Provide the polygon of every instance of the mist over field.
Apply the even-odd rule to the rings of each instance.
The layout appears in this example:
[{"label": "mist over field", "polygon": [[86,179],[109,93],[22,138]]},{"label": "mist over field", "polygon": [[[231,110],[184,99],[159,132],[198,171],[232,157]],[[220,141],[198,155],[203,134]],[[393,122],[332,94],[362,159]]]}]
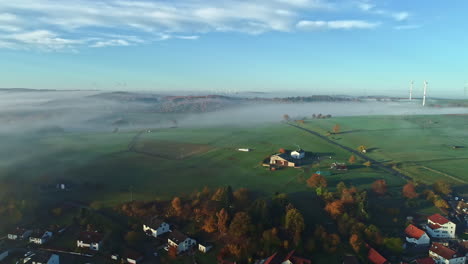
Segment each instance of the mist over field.
[{"label": "mist over field", "polygon": [[117,128],[122,129],[133,129],[160,128],[174,126],[184,127],[197,126],[238,125],[251,125],[269,122],[277,122],[281,120],[283,115],[287,114],[293,119],[309,118],[314,114],[338,116],[387,115],[426,115],[449,114],[468,114],[468,107],[433,106],[422,107],[420,100],[407,101],[394,99],[380,100],[365,98],[339,101],[323,102],[306,102],[298,103],[293,100],[272,100],[273,94],[261,95],[253,93],[245,94],[245,97],[235,96],[171,96],[159,94],[114,92],[84,91],[49,91],[27,90],[6,90],[0,92],[0,132],[13,132],[17,133],[47,129],[64,130],[68,131],[81,130],[110,131]]}]

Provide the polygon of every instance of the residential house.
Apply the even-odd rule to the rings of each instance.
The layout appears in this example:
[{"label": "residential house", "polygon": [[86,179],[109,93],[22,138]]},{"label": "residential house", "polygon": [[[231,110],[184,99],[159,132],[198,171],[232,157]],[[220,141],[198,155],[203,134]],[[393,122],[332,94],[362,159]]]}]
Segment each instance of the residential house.
[{"label": "residential house", "polygon": [[427,223],[426,230],[429,236],[433,238],[455,238],[455,234],[456,226],[455,224],[439,214],[435,214],[429,217],[428,216],[428,221]]},{"label": "residential house", "polygon": [[38,231],[35,231],[30,235],[29,240],[32,243],[38,244],[40,245],[45,243],[50,240],[53,235],[53,233],[49,231],[42,232],[44,231],[36,230]]},{"label": "residential house", "polygon": [[168,246],[172,246],[177,248],[177,253],[180,253],[188,250],[193,246],[196,244],[196,240],[191,238],[177,230],[175,230],[169,234],[168,241]]},{"label": "residential house", "polygon": [[417,259],[412,262],[412,264],[436,264],[436,263],[431,257],[427,257],[425,258]]},{"label": "residential house", "polygon": [[422,230],[415,226],[411,224],[405,229],[406,239],[407,243],[411,243],[419,246],[424,245],[429,245],[430,243],[430,239],[428,235]]},{"label": "residential house", "polygon": [[97,232],[92,232],[86,231],[80,233],[77,240],[77,247],[82,248],[89,248],[90,250],[99,251],[102,245],[103,235]]},{"label": "residential house", "polygon": [[458,252],[440,243],[438,243],[434,242],[429,250],[429,256],[434,260],[436,264],[465,264],[466,259],[466,255],[460,252]]},{"label": "residential house", "polygon": [[132,264],[137,264],[141,262],[144,258],[144,257],[141,253],[131,250],[127,249],[124,255],[126,257],[124,257],[127,263]]},{"label": "residential house", "polygon": [[213,246],[211,244],[203,243],[199,243],[198,246],[198,250],[203,253],[207,253]]},{"label": "residential house", "polygon": [[34,264],[58,264],[60,263],[60,259],[58,255],[50,252],[41,251],[39,252],[33,253],[29,255],[28,255],[24,258],[23,263]]},{"label": "residential house", "polygon": [[13,240],[23,240],[29,238],[29,237],[32,233],[32,230],[28,230],[23,228],[19,228],[19,227],[13,231],[9,233],[8,234],[8,239]]},{"label": "residential house", "polygon": [[376,264],[388,264],[391,263],[378,252],[375,249],[371,248],[370,248],[368,252],[368,259],[371,263]]},{"label": "residential house", "polygon": [[311,264],[311,261],[308,259],[302,258],[294,255],[295,251],[293,250],[287,254],[275,253],[264,261],[263,264]]},{"label": "residential house", "polygon": [[143,224],[143,231],[149,236],[157,237],[163,234],[171,231],[170,229],[170,225],[157,217],[154,217],[149,220],[147,224]]}]

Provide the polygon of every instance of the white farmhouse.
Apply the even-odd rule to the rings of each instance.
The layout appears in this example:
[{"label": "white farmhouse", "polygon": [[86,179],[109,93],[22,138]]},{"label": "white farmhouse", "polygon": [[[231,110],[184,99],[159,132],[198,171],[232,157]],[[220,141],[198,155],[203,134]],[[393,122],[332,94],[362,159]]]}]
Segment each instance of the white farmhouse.
[{"label": "white farmhouse", "polygon": [[429,251],[429,255],[436,263],[437,264],[465,264],[466,258],[466,256],[455,251],[443,245],[444,244],[434,242],[431,247]]},{"label": "white farmhouse", "polygon": [[170,225],[162,220],[156,217],[153,217],[149,222],[149,223],[143,225],[143,231],[149,236],[157,237],[163,234],[171,231],[170,229]]},{"label": "white farmhouse", "polygon": [[428,221],[427,223],[426,230],[430,237],[435,238],[455,238],[455,234],[456,226],[455,224],[439,214],[435,214],[429,217],[428,216]]},{"label": "white farmhouse", "polygon": [[177,249],[177,253],[180,253],[188,250],[193,246],[196,244],[196,240],[189,237],[177,230],[175,230],[169,235],[168,242],[168,246],[176,247]]},{"label": "white farmhouse", "polygon": [[80,248],[89,248],[90,250],[99,251],[101,247],[103,238],[102,234],[101,234],[97,232],[91,232],[87,231],[85,232],[81,232],[77,240],[77,247]]},{"label": "white farmhouse", "polygon": [[297,159],[301,159],[305,157],[305,151],[301,149],[293,151],[292,151],[290,155],[291,155],[292,158]]},{"label": "white farmhouse", "polygon": [[42,232],[40,231],[34,231],[29,238],[29,241],[32,243],[38,244],[40,245],[45,243],[50,240],[53,235],[53,233],[49,231]]},{"label": "white farmhouse", "polygon": [[22,228],[17,227],[13,232],[8,233],[8,239],[13,240],[23,240],[29,238],[29,236],[33,233],[31,232],[33,231]]},{"label": "white farmhouse", "polygon": [[428,235],[422,230],[411,224],[405,229],[406,238],[406,242],[418,245],[429,245],[430,243],[430,239]]}]

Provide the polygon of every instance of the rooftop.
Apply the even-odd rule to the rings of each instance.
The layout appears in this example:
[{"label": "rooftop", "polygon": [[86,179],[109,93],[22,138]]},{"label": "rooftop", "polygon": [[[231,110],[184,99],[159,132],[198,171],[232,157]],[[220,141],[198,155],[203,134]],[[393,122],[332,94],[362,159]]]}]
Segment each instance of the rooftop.
[{"label": "rooftop", "polygon": [[449,260],[457,257],[457,252],[443,245],[444,244],[434,242],[431,247],[430,250],[431,251],[445,259]]},{"label": "rooftop", "polygon": [[177,230],[175,230],[170,233],[168,238],[175,243],[178,244],[184,241],[188,238],[188,236]]},{"label": "rooftop", "polygon": [[85,232],[81,232],[78,237],[78,241],[81,241],[87,244],[96,243],[98,243],[102,241],[103,237],[103,235],[97,232],[83,231]]},{"label": "rooftop", "polygon": [[415,226],[411,224],[405,229],[406,236],[408,237],[418,239],[422,237],[425,233],[424,231]]},{"label": "rooftop", "polygon": [[451,221],[448,220],[448,219],[439,214],[435,214],[430,216],[429,215],[428,220],[429,220],[434,223],[441,225],[443,225]]},{"label": "rooftop", "polygon": [[369,261],[373,263],[374,264],[383,264],[388,263],[387,259],[386,259],[379,253],[374,249],[372,248],[370,248],[368,253],[368,257]]}]

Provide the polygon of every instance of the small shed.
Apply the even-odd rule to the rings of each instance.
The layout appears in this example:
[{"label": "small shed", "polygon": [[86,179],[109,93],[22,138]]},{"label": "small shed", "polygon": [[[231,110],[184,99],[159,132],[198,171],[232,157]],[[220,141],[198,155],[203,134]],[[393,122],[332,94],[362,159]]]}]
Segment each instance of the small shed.
[{"label": "small shed", "polygon": [[211,244],[205,243],[199,243],[198,246],[198,250],[203,253],[207,253],[213,246]]}]

